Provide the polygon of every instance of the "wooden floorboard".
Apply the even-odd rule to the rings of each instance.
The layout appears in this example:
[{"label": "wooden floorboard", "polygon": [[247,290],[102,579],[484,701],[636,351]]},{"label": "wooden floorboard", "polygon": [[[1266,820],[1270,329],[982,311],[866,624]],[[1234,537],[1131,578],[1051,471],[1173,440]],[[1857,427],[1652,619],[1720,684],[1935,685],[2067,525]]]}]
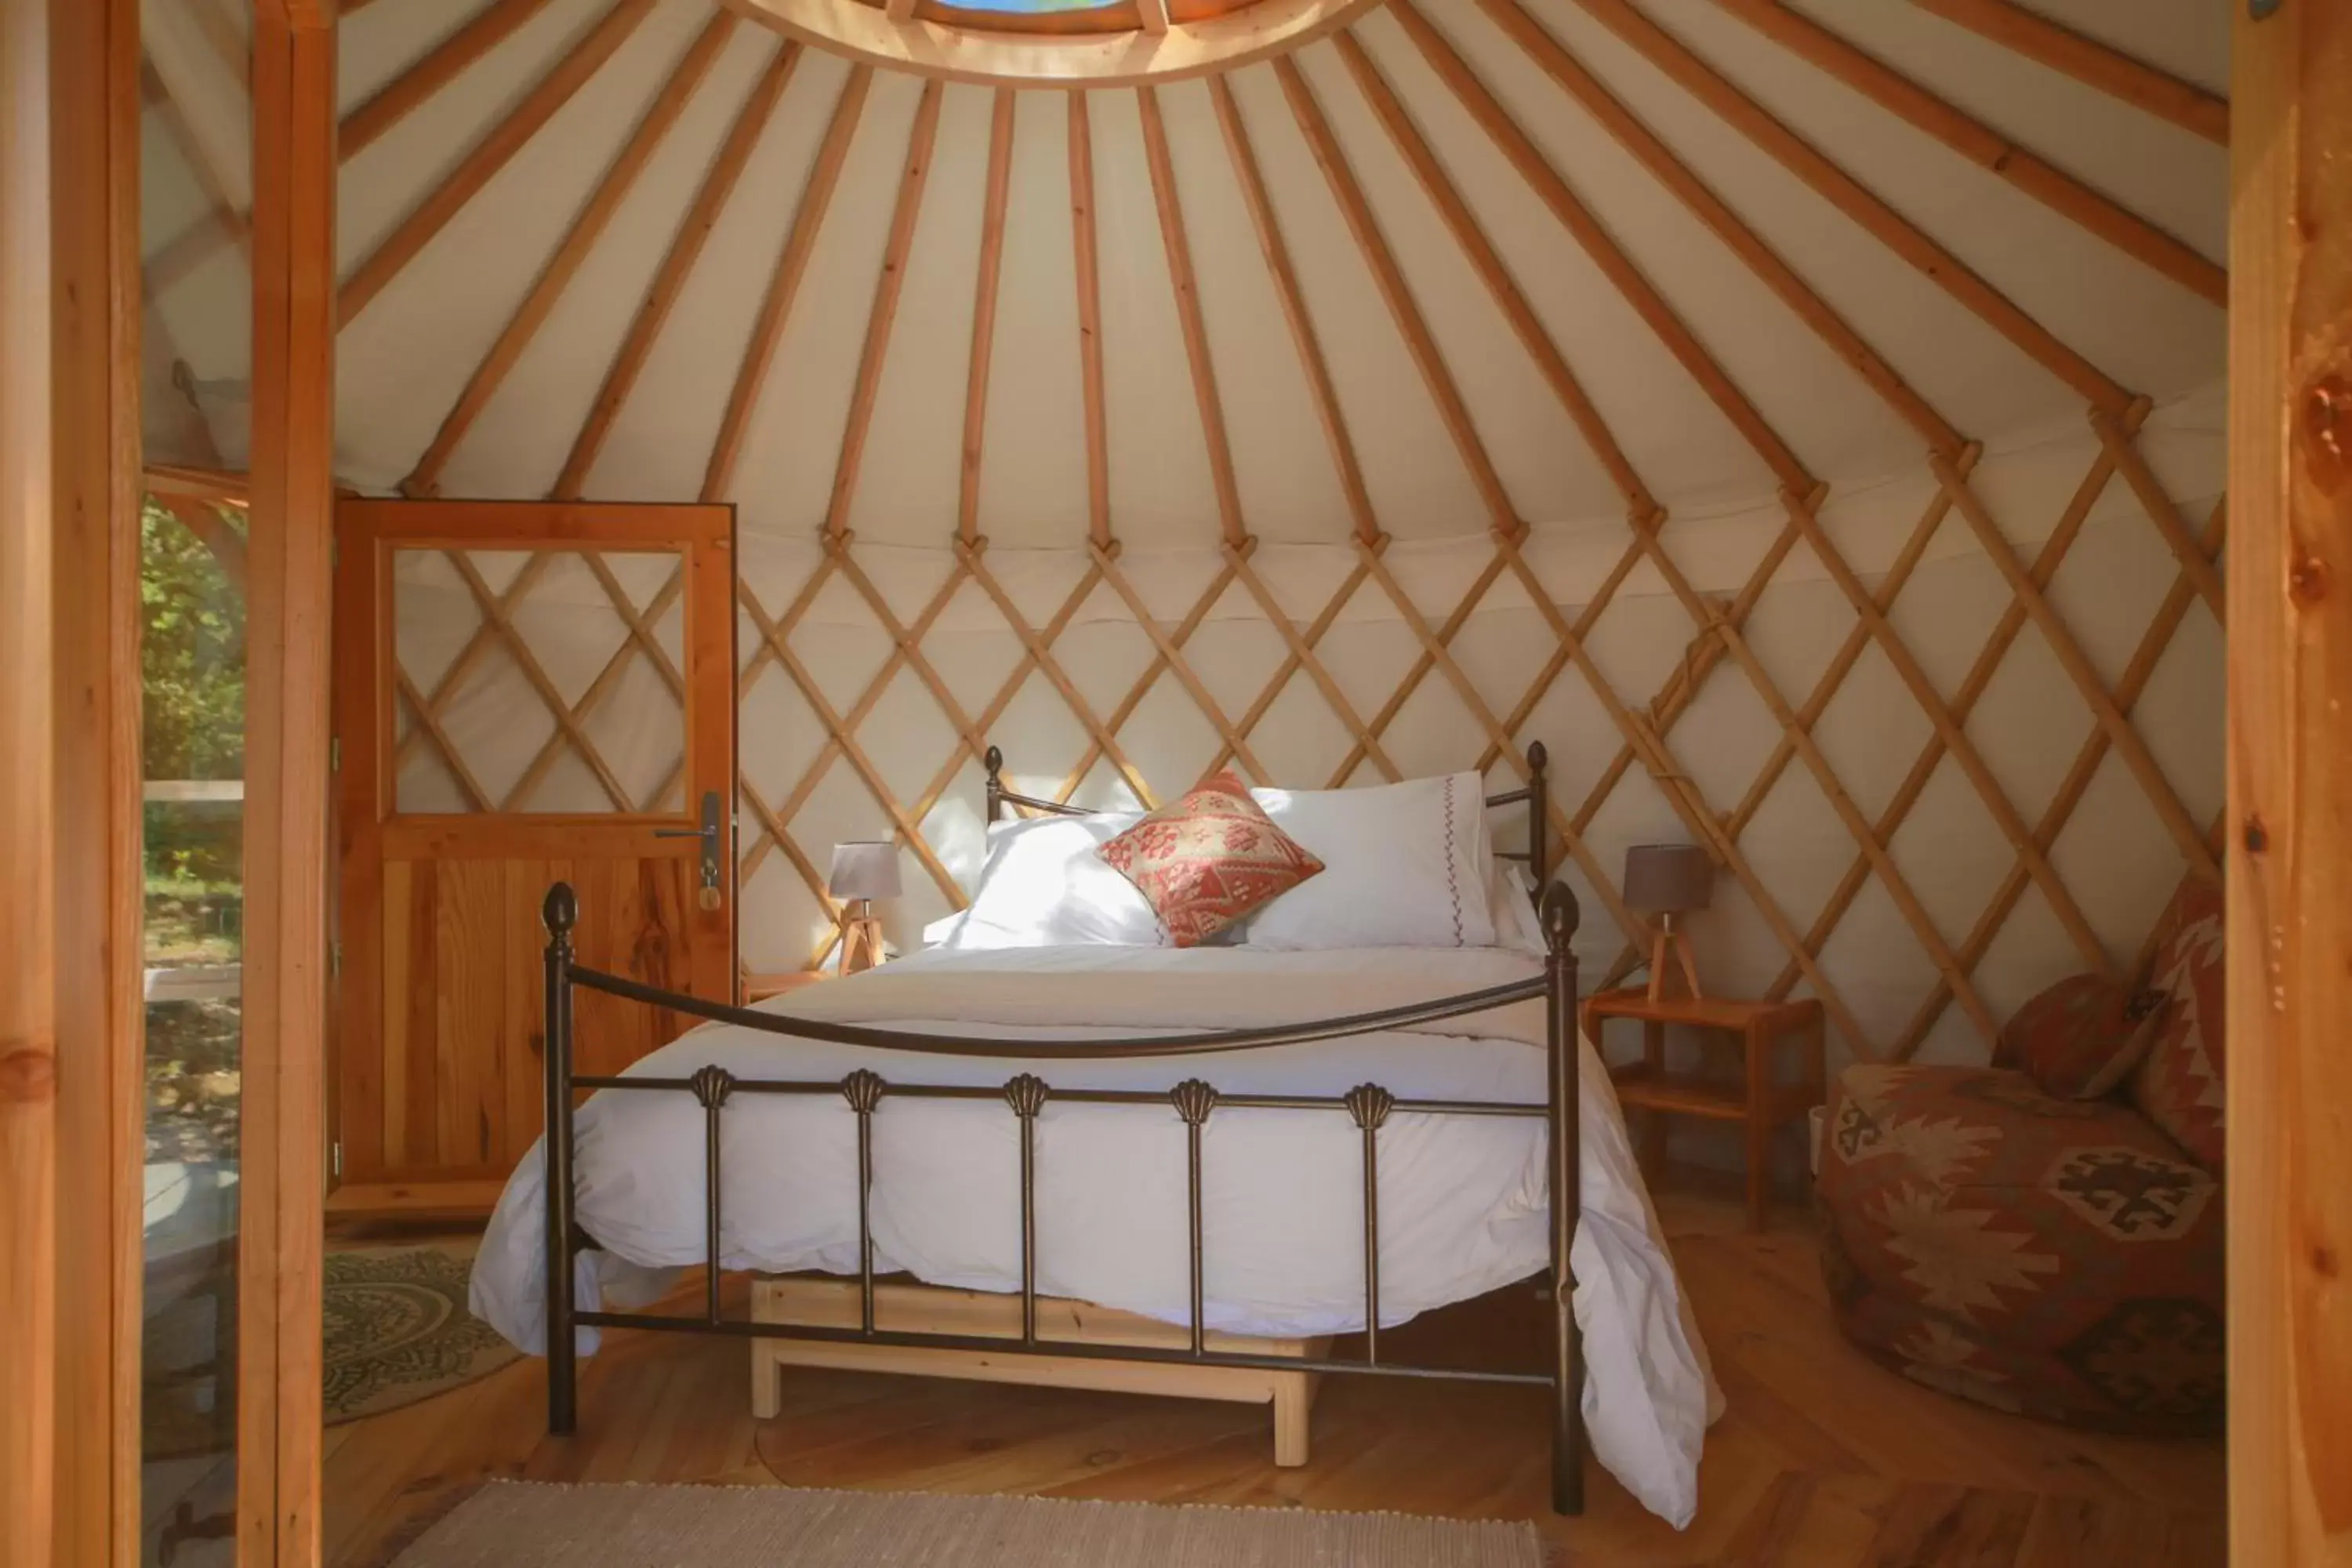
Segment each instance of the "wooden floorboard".
[{"label": "wooden floorboard", "polygon": [[[380,1565],[424,1523],[483,1479],[790,1485],[1532,1518],[1583,1567],[2050,1568],[2092,1563],[2208,1568],[2225,1563],[2223,1456],[2219,1443],[2158,1442],[2081,1433],[1999,1415],[1913,1384],[1847,1348],[1829,1321],[1811,1238],[1790,1206],[1769,1235],[1741,1233],[1739,1205],[1715,1194],[1665,1193],[1658,1205],[1728,1399],[1706,1445],[1698,1517],[1681,1533],[1649,1514],[1596,1465],[1581,1520],[1553,1519],[1546,1509],[1545,1401],[1537,1390],[1328,1379],[1315,1412],[1311,1464],[1276,1470],[1263,1407],[822,1371],[788,1371],[782,1417],[753,1422],[741,1343],[621,1332],[583,1366],[579,1435],[563,1440],[543,1435],[543,1363],[530,1359],[441,1398],[331,1430],[326,1458],[327,1562]],[[1494,1365],[1540,1361],[1544,1313],[1532,1290],[1522,1288],[1429,1316],[1384,1337],[1384,1353]]]}]

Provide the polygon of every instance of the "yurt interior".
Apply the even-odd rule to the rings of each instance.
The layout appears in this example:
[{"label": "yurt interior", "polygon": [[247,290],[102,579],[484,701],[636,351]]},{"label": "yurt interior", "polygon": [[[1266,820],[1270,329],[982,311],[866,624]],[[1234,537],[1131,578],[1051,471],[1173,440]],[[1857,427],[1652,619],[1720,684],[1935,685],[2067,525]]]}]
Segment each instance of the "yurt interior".
[{"label": "yurt interior", "polygon": [[0,1568],[786,1564],[2343,1568],[2352,1561],[2352,8],[2333,0],[0,0]]}]

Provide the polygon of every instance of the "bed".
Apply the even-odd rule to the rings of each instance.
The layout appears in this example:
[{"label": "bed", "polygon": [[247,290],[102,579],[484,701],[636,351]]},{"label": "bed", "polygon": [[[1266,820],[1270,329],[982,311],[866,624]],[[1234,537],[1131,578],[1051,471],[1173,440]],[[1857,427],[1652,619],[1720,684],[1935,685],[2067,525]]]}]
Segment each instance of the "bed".
[{"label": "bed", "polygon": [[[551,1356],[551,1427],[572,1426],[574,1359],[614,1325],[739,1334],[751,1341],[755,1406],[772,1410],[777,1363],[853,1364],[1273,1401],[1279,1458],[1303,1458],[1306,1399],[1318,1375],[1443,1375],[1539,1385],[1552,1398],[1554,1507],[1580,1510],[1585,1446],[1646,1505],[1679,1526],[1695,1512],[1699,1446],[1720,1396],[1637,1172],[1606,1072],[1574,1031],[1573,898],[1555,885],[1535,910],[1491,850],[1475,794],[1445,826],[1484,865],[1473,897],[1452,862],[1423,945],[1319,945],[1312,938],[1372,899],[1335,856],[1333,905],[1286,935],[1275,921],[1230,946],[1070,939],[1051,919],[1011,942],[974,937],[970,921],[1004,905],[997,835],[972,909],[921,953],[746,1009],[718,1007],[581,968],[570,959],[570,890],[549,897],[549,1121],[557,1136],[523,1160],[495,1211],[473,1279],[473,1309],[521,1348]],[[1574,1280],[1554,1295],[1557,1353],[1545,1369],[1469,1373],[1393,1363],[1378,1334],[1426,1310],[1530,1279]],[[612,1079],[571,1072],[571,994],[578,986],[701,1015],[707,1022]],[[676,1269],[718,1258],[700,1314],[646,1314]],[[989,814],[1083,815],[1007,791],[990,752]],[[1541,749],[1531,786],[1483,803],[1530,807],[1529,860],[1543,856]],[[750,1319],[719,1310],[719,1271],[761,1275]],[[1365,1354],[1334,1360],[1329,1336],[1368,1331]],[[1050,888],[1093,872],[1090,858],[1055,862]],[[1016,823],[1003,844],[1046,840]],[[1554,1187],[1579,1198],[1555,1217]]]}]

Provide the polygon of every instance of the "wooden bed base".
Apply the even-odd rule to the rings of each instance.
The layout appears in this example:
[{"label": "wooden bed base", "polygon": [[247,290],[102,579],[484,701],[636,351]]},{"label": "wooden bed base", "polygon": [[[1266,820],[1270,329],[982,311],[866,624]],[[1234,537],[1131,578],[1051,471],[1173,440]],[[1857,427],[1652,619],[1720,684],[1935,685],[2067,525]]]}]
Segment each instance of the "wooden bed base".
[{"label": "wooden bed base", "polygon": [[[781,1414],[781,1375],[786,1366],[855,1370],[1272,1405],[1276,1465],[1300,1467],[1308,1462],[1310,1412],[1318,1380],[1313,1373],[1232,1366],[1134,1363],[1018,1353],[1024,1317],[1020,1296],[894,1282],[875,1287],[877,1328],[890,1331],[1005,1338],[1006,1352],[757,1338],[750,1342],[751,1401],[755,1418],[772,1419]],[[1063,1343],[1183,1350],[1191,1344],[1187,1328],[1082,1301],[1042,1296],[1036,1301],[1038,1332]],[[855,1330],[861,1324],[860,1286],[855,1279],[761,1276],[752,1282],[751,1316],[753,1322]],[[1318,1359],[1328,1353],[1329,1340],[1263,1338],[1209,1331],[1206,1348],[1229,1354]]]}]

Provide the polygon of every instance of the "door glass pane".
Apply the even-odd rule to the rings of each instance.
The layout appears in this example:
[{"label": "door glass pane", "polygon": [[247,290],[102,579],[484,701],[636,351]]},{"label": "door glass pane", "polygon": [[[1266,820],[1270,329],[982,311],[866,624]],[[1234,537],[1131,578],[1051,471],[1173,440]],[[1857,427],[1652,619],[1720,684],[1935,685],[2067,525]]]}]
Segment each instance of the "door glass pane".
[{"label": "door glass pane", "polygon": [[519,551],[415,549],[394,552],[394,810],[404,814],[513,812],[547,814],[676,813],[684,810],[683,558],[677,551]]},{"label": "door glass pane", "polygon": [[244,513],[233,496],[248,464],[252,361],[250,6],[247,0],[141,0],[140,214],[142,459],[152,478],[141,521],[145,1035],[144,1058],[142,1562],[191,1568],[233,1563],[237,1319],[235,1296],[239,1203],[244,711]]},{"label": "door glass pane", "polygon": [[198,500],[149,500],[142,517],[145,1062],[143,1438],[149,1562],[229,1562],[228,1542],[202,1532],[225,1524],[233,1498],[236,1415],[235,1298],[238,1203],[243,892],[244,606],[236,563],[243,558],[243,519],[234,510]]}]

